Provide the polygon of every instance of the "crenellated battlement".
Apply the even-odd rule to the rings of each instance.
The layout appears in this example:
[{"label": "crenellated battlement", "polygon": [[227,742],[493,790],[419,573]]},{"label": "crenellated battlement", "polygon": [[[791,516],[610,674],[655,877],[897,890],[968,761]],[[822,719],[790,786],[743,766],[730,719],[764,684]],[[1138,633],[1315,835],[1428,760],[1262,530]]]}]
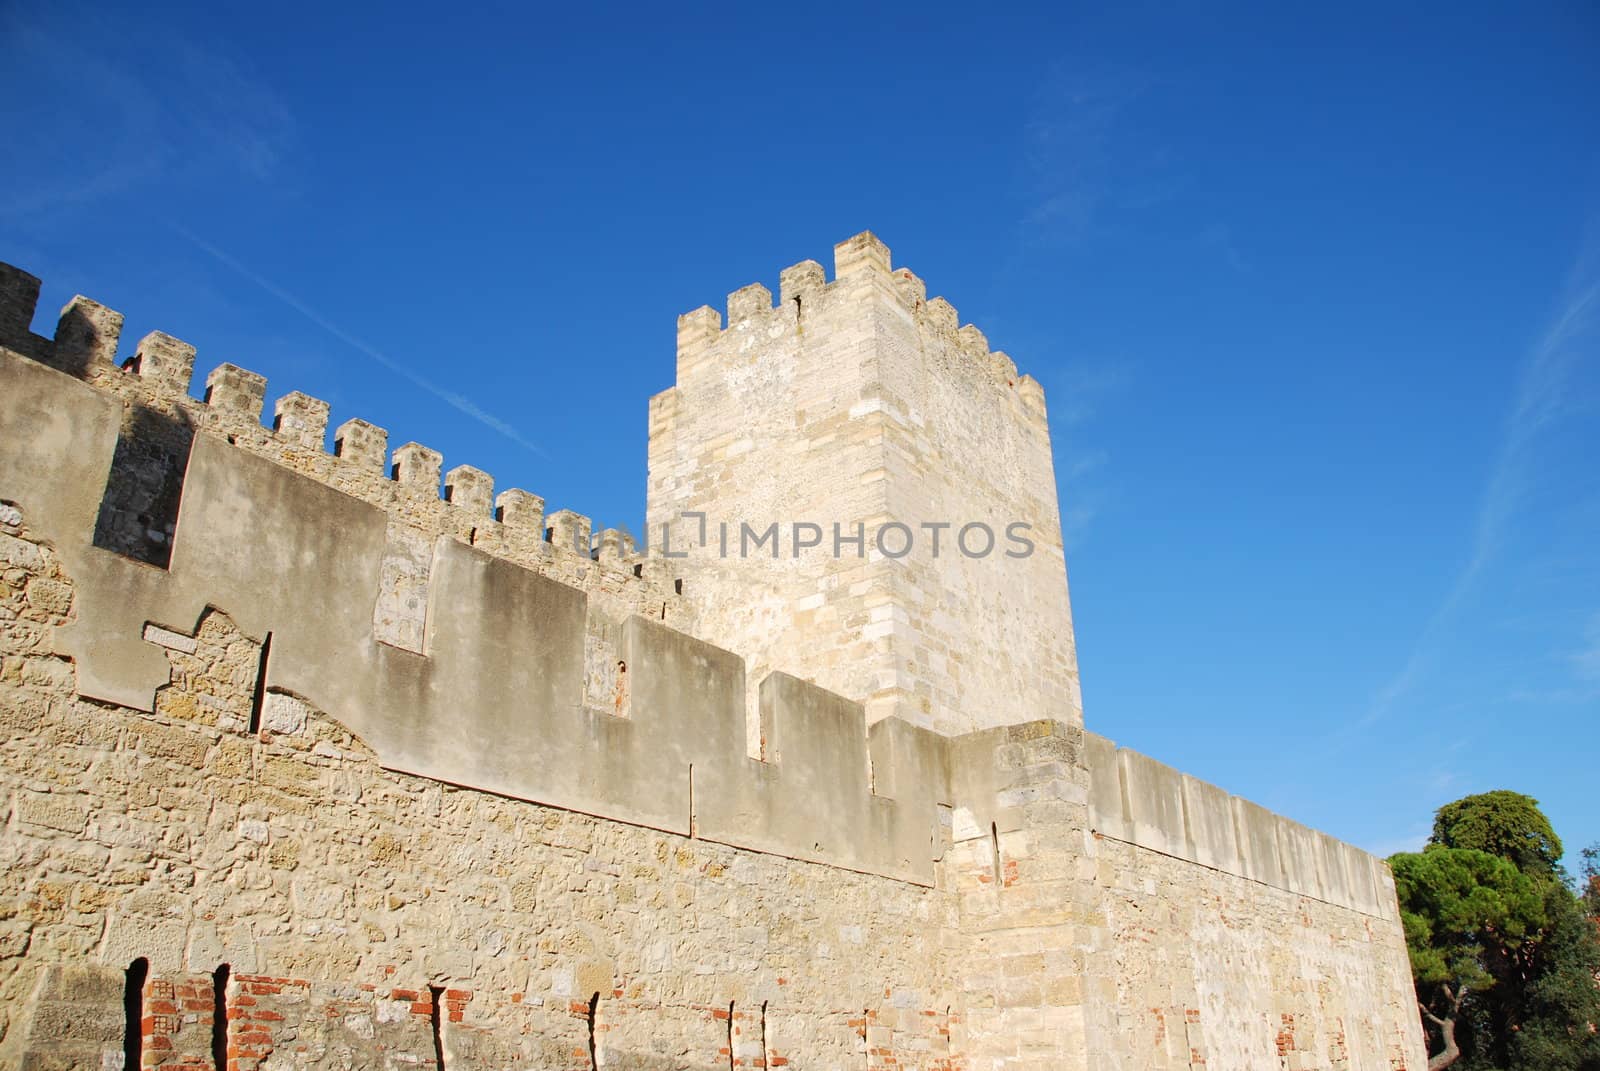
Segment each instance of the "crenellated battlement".
[{"label": "crenellated battlement", "polygon": [[875,554],[801,557],[783,571],[733,560],[720,549],[680,562],[696,633],[748,654],[755,664],[797,673],[866,703],[870,721],[893,715],[950,735],[1043,711],[1070,722],[1082,717],[1044,391],[944,297],[927,298],[927,285],[913,270],[895,265],[888,246],[868,231],[835,245],[832,280],[822,265],[807,259],[780,272],[776,305],[769,286],[756,282],[729,293],[725,314],[705,305],[678,317],[676,383],[651,399],[648,526],[652,535],[690,515],[761,531],[770,523],[812,522],[828,533],[891,525],[913,533],[1028,530],[1035,550],[1025,560],[985,561],[936,550],[927,538],[900,563]]},{"label": "crenellated battlement", "polygon": [[[125,317],[87,298],[75,296],[63,310],[52,338],[31,331],[41,287],[38,278],[10,265],[0,264],[0,345],[117,396],[129,411],[146,410],[172,421],[176,440],[200,430],[382,508],[425,542],[443,534],[589,590],[617,604],[615,613],[648,612],[658,619],[673,619],[678,590],[664,563],[650,562],[630,540],[593,541],[591,520],[567,509],[546,516],[542,497],[515,487],[496,493],[493,476],[468,464],[445,470],[441,453],[413,441],[389,451],[387,430],[357,417],[345,421],[335,430],[331,452],[326,447],[332,408],[326,401],[295,390],[274,400],[270,425],[263,424],[268,384],[263,376],[227,362],[207,372],[199,400],[190,393],[195,374],[196,347],[161,331],[146,334],[126,359],[117,357]],[[143,525],[148,510],[131,510],[127,526]],[[135,532],[123,544],[128,547],[142,538]]]},{"label": "crenellated battlement", "polygon": [[[554,553],[591,543],[590,519],[565,509],[545,516],[538,498],[514,488],[493,499],[489,474],[465,465],[441,473],[441,454],[414,442],[396,448],[391,473],[366,473],[396,489],[382,506],[342,492],[325,468],[302,471],[296,457],[240,448],[244,433],[287,440],[283,447],[321,456],[321,441],[305,428],[256,429],[248,419],[222,424],[181,393],[190,350],[164,335],[143,345],[124,373],[165,385],[159,397],[196,425],[183,457],[180,500],[159,567],[101,539],[105,510],[127,442],[122,396],[77,381],[0,346],[0,493],[13,519],[0,538],[52,548],[77,591],[54,643],[76,666],[76,692],[98,701],[149,711],[169,679],[169,652],[192,650],[197,623],[219,608],[260,648],[258,694],[301,697],[338,718],[390,769],[681,834],[929,885],[940,846],[936,804],[947,802],[945,741],[900,722],[866,731],[861,706],[787,674],[770,674],[761,684],[755,715],[773,746],[759,759],[746,755],[746,668],[743,658],[671,628],[659,603],[627,612],[632,591],[662,587],[664,575],[632,567],[638,548],[617,528],[600,531],[589,563],[594,575],[623,578],[626,590],[569,582],[554,569],[530,568],[481,536],[495,526],[524,531]],[[472,519],[477,540],[415,526],[406,496]],[[259,397],[260,379],[230,373],[213,381],[213,397]],[[279,410],[325,424],[325,409],[290,395]],[[218,394],[223,381],[245,390]]]},{"label": "crenellated battlement", "polygon": [[[992,790],[957,799],[951,764],[976,738],[948,738],[895,717],[868,723],[862,704],[771,665],[746,659],[671,628],[677,580],[619,529],[594,530],[591,519],[516,488],[496,492],[492,475],[413,441],[388,450],[388,432],[356,417],[340,424],[327,451],[330,405],[296,390],[278,398],[265,426],[266,379],[229,363],[215,367],[194,399],[195,347],[161,331],[146,334],[126,359],[114,361],[123,317],[83,298],[72,299],[52,340],[27,331],[39,283],[25,273],[0,265],[0,365],[9,389],[0,416],[0,485],[79,577],[78,623],[64,631],[84,695],[145,710],[166,679],[161,647],[183,640],[209,606],[227,609],[257,640],[271,633],[274,668],[264,687],[316,699],[370,743],[385,764],[424,776],[794,856],[927,883],[940,848],[936,804],[957,806],[957,841],[987,824],[972,807]],[[880,277],[888,250],[867,234],[839,246],[839,278]],[[1128,818],[1129,839],[1164,851],[1194,820],[1158,813],[1142,825]],[[779,313],[759,284],[732,295],[735,326]],[[1274,875],[1247,875],[1373,911],[1373,899]],[[969,324],[951,335],[967,360],[991,357],[984,335]],[[821,268],[803,264],[785,273],[789,291],[815,295]],[[1090,745],[1095,800],[1119,798],[1097,786],[1119,766]],[[927,303],[927,320],[954,326],[954,310],[940,300]]]},{"label": "crenellated battlement", "polygon": [[871,232],[863,232],[834,246],[834,279],[829,281],[822,265],[808,259],[781,271],[779,301],[774,305],[772,292],[762,283],[752,283],[727,295],[725,327],[722,313],[708,304],[681,315],[678,322],[678,355],[680,370],[705,358],[715,342],[743,334],[757,338],[784,331],[804,331],[807,309],[838,295],[857,296],[864,289],[875,290],[893,298],[901,310],[913,318],[920,332],[953,343],[974,367],[983,369],[993,382],[1017,393],[1030,412],[1042,419],[1045,411],[1043,390],[1033,377],[1019,374],[1016,364],[1005,352],[991,349],[984,334],[972,324],[961,325],[957,309],[943,297],[928,299],[926,283],[907,267],[893,267],[889,248]]},{"label": "crenellated battlement", "polygon": [[778,302],[758,284],[680,320],[678,384],[650,400],[651,522],[697,510],[714,522],[1028,526],[1036,554],[890,553],[648,558],[627,535],[439,453],[293,390],[271,400],[263,376],[223,363],[194,398],[195,347],[157,331],[119,355],[123,316],[78,296],[48,339],[31,331],[39,280],[0,264],[0,786],[5,885],[0,891],[0,1066],[209,1066],[223,1045],[228,1065],[416,1063],[419,1067],[720,1067],[1087,1068],[1312,1066],[1421,1067],[1421,1047],[1391,875],[1380,860],[1084,731],[1044,394],[868,233],[836,248],[834,280],[809,260],[781,273]]}]

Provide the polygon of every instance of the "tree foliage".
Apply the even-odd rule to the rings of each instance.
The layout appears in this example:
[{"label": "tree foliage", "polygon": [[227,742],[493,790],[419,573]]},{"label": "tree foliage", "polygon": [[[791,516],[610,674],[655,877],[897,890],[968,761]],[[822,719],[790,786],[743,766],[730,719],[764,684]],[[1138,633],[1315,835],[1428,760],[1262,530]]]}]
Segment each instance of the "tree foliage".
[{"label": "tree foliage", "polygon": [[1583,865],[1581,873],[1581,898],[1586,915],[1600,926],[1600,843],[1595,843],[1582,851]]},{"label": "tree foliage", "polygon": [[1526,875],[1552,875],[1563,853],[1561,843],[1548,820],[1532,797],[1506,790],[1497,790],[1470,796],[1446,805],[1437,811],[1430,844],[1451,848],[1472,849],[1507,859]]},{"label": "tree foliage", "polygon": [[1579,898],[1559,864],[1562,844],[1534,799],[1514,792],[1498,791],[1463,798],[1438,810],[1432,839],[1421,853],[1402,853],[1391,858],[1423,1021],[1433,1050],[1428,1067],[1538,1071],[1600,1071],[1600,883],[1600,846],[1585,853],[1585,897]]},{"label": "tree foliage", "polygon": [[1545,923],[1544,903],[1536,883],[1509,861],[1478,850],[1431,845],[1421,853],[1397,855],[1391,859],[1421,1012],[1443,1044],[1443,1051],[1429,1065],[1433,1068],[1449,1067],[1460,1055],[1459,1029],[1464,1008],[1483,1004],[1483,998],[1499,981],[1493,969]]},{"label": "tree foliage", "polygon": [[1511,1067],[1538,1068],[1547,1071],[1586,1071],[1600,1066],[1600,1036],[1593,1027],[1600,1024],[1600,987],[1596,983],[1596,972],[1600,970],[1600,933],[1578,899],[1563,887],[1552,890],[1547,903],[1548,920],[1520,1006],[1520,1017],[1510,1045]]}]

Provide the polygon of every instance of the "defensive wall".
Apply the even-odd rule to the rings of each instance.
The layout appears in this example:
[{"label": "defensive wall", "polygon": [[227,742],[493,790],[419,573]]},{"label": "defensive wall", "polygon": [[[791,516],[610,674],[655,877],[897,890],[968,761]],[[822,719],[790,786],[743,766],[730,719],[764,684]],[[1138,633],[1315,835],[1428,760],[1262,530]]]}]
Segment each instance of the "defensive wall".
[{"label": "defensive wall", "polygon": [[1381,861],[1084,732],[1077,720],[1006,710],[1007,724],[944,736],[806,682],[774,652],[753,681],[744,656],[695,637],[694,578],[524,491],[493,493],[492,478],[411,442],[389,453],[382,428],[347,420],[327,451],[328,406],[291,392],[264,426],[265,382],[226,364],[192,397],[193,349],[157,333],[119,357],[120,316],[81,297],[69,303],[52,338],[31,331],[38,280],[0,268],[0,852],[0,1067],[116,1067],[132,1052],[147,1066],[551,1068],[1413,1068],[1425,1065],[1390,877]]}]

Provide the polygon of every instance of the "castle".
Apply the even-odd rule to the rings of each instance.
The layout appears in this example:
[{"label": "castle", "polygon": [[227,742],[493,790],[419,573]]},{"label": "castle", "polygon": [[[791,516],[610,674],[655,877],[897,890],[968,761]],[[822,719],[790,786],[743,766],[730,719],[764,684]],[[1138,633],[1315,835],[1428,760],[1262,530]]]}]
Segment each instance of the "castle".
[{"label": "castle", "polygon": [[836,247],[834,278],[809,260],[783,272],[777,299],[759,284],[679,318],[676,383],[651,401],[647,546],[516,490],[413,441],[390,451],[385,429],[350,418],[328,437],[329,405],[295,391],[277,398],[267,427],[263,378],[224,363],[191,395],[195,349],[156,332],[119,357],[120,314],[75,297],[50,338],[32,332],[39,280],[0,265],[0,852],[0,1068],[319,1068],[1096,1071],[1295,1069],[1422,1071],[1426,1060],[1392,880],[1382,861],[1085,731],[1043,390],[866,233]]}]

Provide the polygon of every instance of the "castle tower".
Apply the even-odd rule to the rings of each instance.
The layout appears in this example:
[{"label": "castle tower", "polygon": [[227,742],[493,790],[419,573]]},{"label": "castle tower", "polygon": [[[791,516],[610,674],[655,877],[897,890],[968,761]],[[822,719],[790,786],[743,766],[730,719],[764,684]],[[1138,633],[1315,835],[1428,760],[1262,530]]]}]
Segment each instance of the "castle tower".
[{"label": "castle tower", "polygon": [[[648,516],[651,553],[675,556],[696,634],[748,657],[752,687],[773,669],[805,678],[864,703],[869,723],[893,716],[948,734],[1048,717],[1081,726],[1081,701],[1044,392],[973,326],[958,327],[957,311],[906,269],[892,269],[888,248],[868,232],[835,247],[835,280],[809,260],[783,271],[777,307],[765,286],[754,284],[729,295],[727,327],[717,311],[705,306],[679,318],[676,385],[651,399]],[[752,727],[752,752],[761,747],[758,727]]]}]

